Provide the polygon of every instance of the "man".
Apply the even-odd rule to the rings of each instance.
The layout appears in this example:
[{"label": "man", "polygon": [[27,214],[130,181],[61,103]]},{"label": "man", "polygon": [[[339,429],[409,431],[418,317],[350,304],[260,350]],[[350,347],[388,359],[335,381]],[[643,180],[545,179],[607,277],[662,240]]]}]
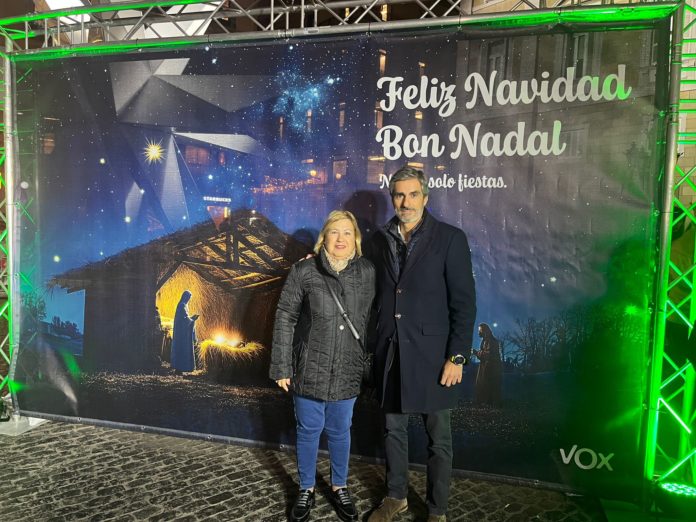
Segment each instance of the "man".
[{"label": "man", "polygon": [[460,229],[438,221],[425,208],[429,198],[427,180],[422,171],[405,166],[391,177],[389,188],[396,215],[369,241],[369,256],[377,268],[376,331],[372,346],[375,352],[374,366],[378,396],[385,414],[385,439],[387,496],[369,518],[369,522],[386,522],[407,509],[408,475],[408,420],[411,413],[421,413],[429,437],[426,498],[429,512],[428,522],[445,521],[452,465],[452,445],[450,410],[456,406],[463,368],[470,352],[476,311],[474,285],[469,246],[465,235]]}]

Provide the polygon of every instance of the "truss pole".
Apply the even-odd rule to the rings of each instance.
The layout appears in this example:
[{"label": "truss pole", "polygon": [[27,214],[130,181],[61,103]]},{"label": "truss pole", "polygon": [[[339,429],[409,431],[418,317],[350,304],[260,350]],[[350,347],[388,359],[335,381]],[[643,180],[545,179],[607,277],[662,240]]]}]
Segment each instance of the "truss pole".
[{"label": "truss pole", "polygon": [[[15,122],[15,92],[13,68],[9,54],[13,51],[13,41],[8,37],[4,37],[4,44],[5,52],[2,57],[4,89],[3,93],[4,145],[5,151],[4,172],[5,206],[4,212],[6,229],[3,244],[6,256],[6,265],[3,284],[7,291],[7,308],[0,318],[0,321],[7,322],[7,344],[3,346],[10,361],[8,376],[4,379],[5,385],[12,391],[10,384],[12,379],[14,358],[15,341],[13,329],[15,310],[13,303],[13,298],[15,294],[14,277],[14,257],[13,252],[14,230],[14,180],[16,135]],[[13,403],[15,398],[12,393]],[[14,407],[18,407],[15,402]]]},{"label": "truss pole", "polygon": [[655,462],[657,438],[659,398],[662,375],[665,333],[667,314],[667,299],[672,229],[674,194],[674,173],[677,162],[677,142],[679,127],[679,102],[683,34],[682,30],[684,10],[683,5],[675,12],[672,21],[671,54],[667,124],[666,151],[663,186],[663,197],[659,211],[660,215],[657,287],[657,294],[653,344],[653,355],[651,359],[646,449],[645,478],[649,481],[653,480],[655,472]]}]

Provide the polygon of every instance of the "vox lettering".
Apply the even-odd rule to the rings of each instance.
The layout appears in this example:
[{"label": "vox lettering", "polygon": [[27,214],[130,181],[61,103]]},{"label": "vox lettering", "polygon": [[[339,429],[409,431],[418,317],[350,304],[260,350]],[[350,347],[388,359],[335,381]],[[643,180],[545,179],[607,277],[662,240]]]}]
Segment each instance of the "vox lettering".
[{"label": "vox lettering", "polygon": [[561,447],[560,453],[563,463],[567,465],[573,460],[576,466],[584,470],[598,469],[605,468],[609,471],[614,471],[609,461],[615,454],[611,453],[606,456],[589,448],[579,448],[576,443],[568,452]]}]

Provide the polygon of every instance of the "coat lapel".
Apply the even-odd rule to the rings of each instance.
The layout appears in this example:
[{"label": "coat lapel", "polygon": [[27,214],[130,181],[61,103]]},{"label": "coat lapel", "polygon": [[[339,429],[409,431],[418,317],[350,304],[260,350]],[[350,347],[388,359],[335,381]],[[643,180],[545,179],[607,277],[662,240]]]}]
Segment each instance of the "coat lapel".
[{"label": "coat lapel", "polygon": [[394,260],[392,259],[393,253],[387,235],[389,233],[385,225],[385,228],[377,232],[379,241],[384,242],[377,249],[381,264],[385,267],[388,274],[392,280],[396,283],[398,280],[394,267]]},{"label": "coat lapel", "polygon": [[394,282],[398,282],[397,276],[394,267],[394,261],[392,258],[393,254],[388,244],[388,240],[385,236],[382,240],[386,243],[384,248],[382,248],[382,253],[383,259],[382,261],[386,267],[389,275]]}]

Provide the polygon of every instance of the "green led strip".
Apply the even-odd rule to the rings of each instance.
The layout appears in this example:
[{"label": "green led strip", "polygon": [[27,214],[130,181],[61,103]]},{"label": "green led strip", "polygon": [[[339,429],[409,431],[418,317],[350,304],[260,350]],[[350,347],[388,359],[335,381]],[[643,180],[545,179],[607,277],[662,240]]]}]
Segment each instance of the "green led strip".
[{"label": "green led strip", "polygon": [[207,37],[200,37],[200,38],[161,40],[152,40],[130,41],[119,43],[98,44],[69,47],[49,48],[30,54],[13,54],[9,57],[15,62],[27,62],[42,61],[68,58],[81,55],[88,56],[94,56],[126,53],[130,51],[151,50],[165,50],[175,48],[190,47],[202,44],[207,43]]},{"label": "green led strip", "polygon": [[679,3],[665,3],[630,5],[618,5],[608,8],[604,6],[589,6],[581,8],[567,9],[562,8],[553,10],[537,10],[515,13],[487,23],[486,26],[494,26],[501,25],[507,27],[515,27],[532,26],[553,23],[581,23],[611,25],[623,22],[629,23],[658,20],[669,16],[679,7]]}]

